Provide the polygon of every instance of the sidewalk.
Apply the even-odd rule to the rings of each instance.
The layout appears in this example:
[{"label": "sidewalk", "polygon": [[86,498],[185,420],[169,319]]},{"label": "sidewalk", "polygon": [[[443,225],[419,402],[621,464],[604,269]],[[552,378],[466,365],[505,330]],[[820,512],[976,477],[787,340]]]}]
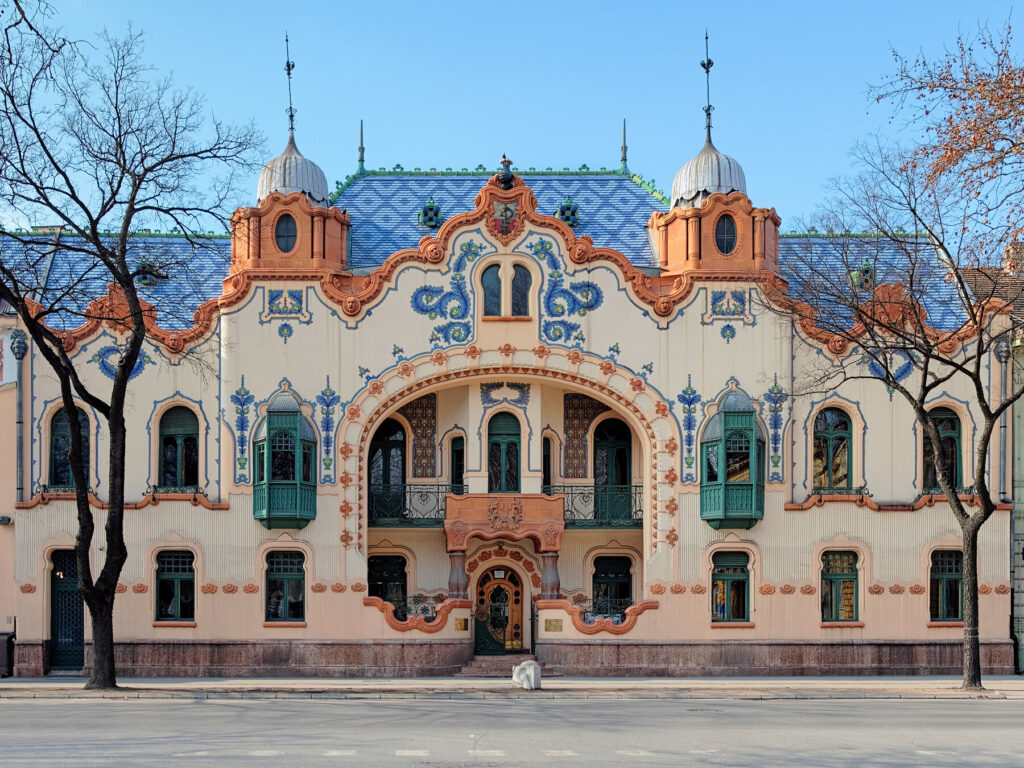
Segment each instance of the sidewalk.
[{"label": "sidewalk", "polygon": [[44,678],[5,678],[0,681],[0,700],[18,699],[151,698],[212,699],[249,698],[286,699],[492,699],[496,698],[745,699],[953,699],[972,698],[1024,700],[1024,676],[991,676],[984,678],[985,692],[978,694],[962,692],[958,676],[899,677],[657,678],[587,678],[557,677],[544,680],[541,691],[526,691],[513,686],[512,681],[445,677],[421,678],[120,678],[120,690],[110,692],[83,691],[84,677],[56,676]]}]

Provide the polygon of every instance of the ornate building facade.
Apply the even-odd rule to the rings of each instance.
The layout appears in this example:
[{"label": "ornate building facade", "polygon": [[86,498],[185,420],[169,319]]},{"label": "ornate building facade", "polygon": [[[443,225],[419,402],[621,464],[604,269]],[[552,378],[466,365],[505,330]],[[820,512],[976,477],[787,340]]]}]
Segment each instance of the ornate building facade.
[{"label": "ornate building facade", "polygon": [[[855,352],[811,325],[795,326],[764,299],[787,292],[787,252],[814,242],[779,236],[779,216],[749,201],[740,164],[714,148],[708,143],[678,174],[668,199],[627,170],[514,171],[505,159],[499,172],[358,171],[330,195],[323,172],[300,154],[294,142],[261,173],[255,207],[238,208],[220,253],[192,266],[202,280],[153,280],[139,288],[151,305],[149,336],[130,388],[127,534],[129,547],[116,605],[117,660],[122,675],[281,674],[374,675],[454,674],[478,655],[530,652],[555,671],[588,674],[821,674],[956,672],[961,650],[960,535],[925,460],[928,447],[910,409],[876,382],[853,379],[827,395],[792,397],[802,370]],[[17,631],[14,673],[27,676],[82,666],[89,642],[71,554],[77,522],[65,456],[69,433],[55,379],[5,316],[0,407],[6,432],[0,452],[0,584],[0,631]],[[982,530],[979,555],[983,662],[989,672],[1011,670],[1008,504]],[[943,450],[965,489],[973,483],[971,394],[950,389],[929,405],[943,412]],[[117,352],[117,331],[98,321],[65,330],[66,346],[89,379],[100,384]],[[104,428],[84,404],[97,531],[104,520]],[[987,471],[1011,479],[1005,455]],[[1007,372],[993,359],[992,386]],[[190,322],[169,319],[183,305]]]}]

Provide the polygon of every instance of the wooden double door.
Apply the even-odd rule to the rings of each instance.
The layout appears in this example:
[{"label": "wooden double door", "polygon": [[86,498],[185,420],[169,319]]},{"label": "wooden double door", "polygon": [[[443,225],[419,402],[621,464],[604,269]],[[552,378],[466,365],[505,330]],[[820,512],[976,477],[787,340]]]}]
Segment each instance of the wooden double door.
[{"label": "wooden double door", "polygon": [[494,655],[523,652],[524,646],[524,592],[521,579],[515,571],[505,567],[498,566],[486,571],[477,582],[474,617],[475,621],[475,653],[479,655]]}]

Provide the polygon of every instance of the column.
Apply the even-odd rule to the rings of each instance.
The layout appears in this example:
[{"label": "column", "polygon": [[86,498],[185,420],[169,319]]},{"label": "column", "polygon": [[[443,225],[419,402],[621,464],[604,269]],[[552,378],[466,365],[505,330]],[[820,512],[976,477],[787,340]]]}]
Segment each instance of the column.
[{"label": "column", "polygon": [[543,565],[541,588],[541,599],[559,599],[560,595],[560,578],[558,568],[558,564],[559,552],[546,552],[541,554]]},{"label": "column", "polygon": [[449,599],[468,599],[468,578],[466,570],[466,554],[463,550],[458,552],[449,552],[450,562],[450,570],[448,584]]}]

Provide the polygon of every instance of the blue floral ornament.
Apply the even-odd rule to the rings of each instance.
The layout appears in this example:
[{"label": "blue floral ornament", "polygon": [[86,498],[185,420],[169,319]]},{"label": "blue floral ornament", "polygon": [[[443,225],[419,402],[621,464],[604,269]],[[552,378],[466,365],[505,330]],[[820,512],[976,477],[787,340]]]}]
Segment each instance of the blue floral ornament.
[{"label": "blue floral ornament", "polygon": [[289,323],[282,323],[278,329],[278,334],[286,345],[288,341],[293,335],[294,331],[292,327]]},{"label": "blue floral ornament", "polygon": [[730,324],[725,324],[721,329],[721,337],[725,340],[727,344],[736,337],[736,329]]}]

